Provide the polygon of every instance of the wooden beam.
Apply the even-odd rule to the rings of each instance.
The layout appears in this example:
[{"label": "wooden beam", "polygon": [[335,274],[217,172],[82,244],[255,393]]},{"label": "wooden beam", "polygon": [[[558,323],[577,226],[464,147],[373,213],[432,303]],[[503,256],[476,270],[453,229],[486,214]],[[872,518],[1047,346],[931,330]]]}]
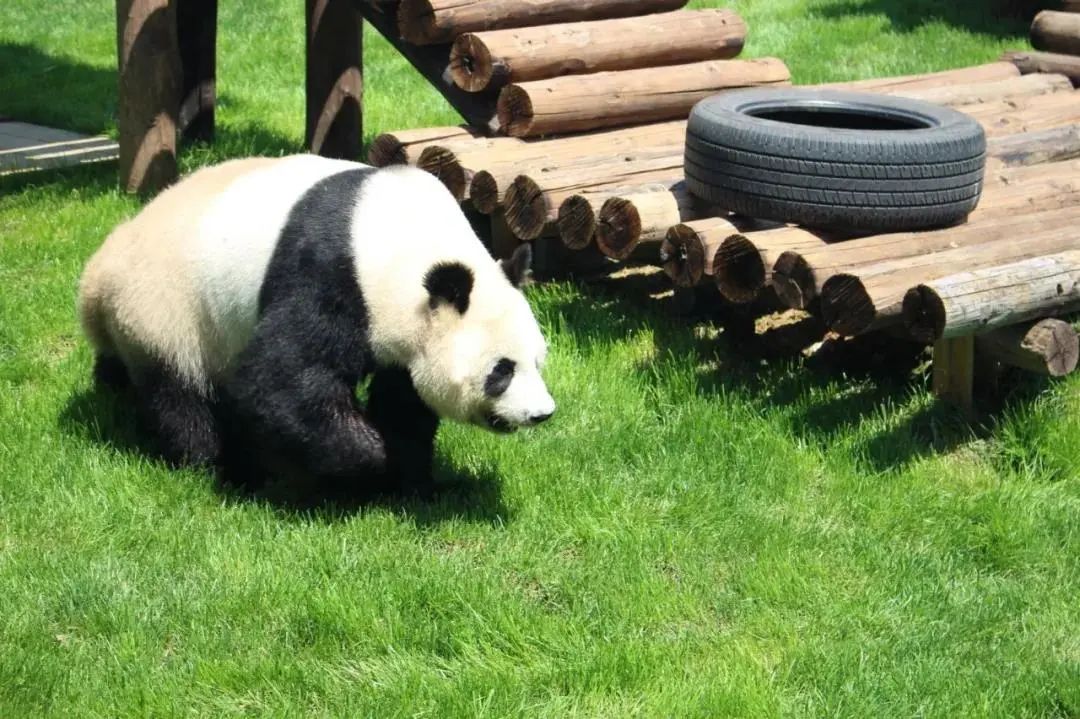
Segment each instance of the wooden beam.
[{"label": "wooden beam", "polygon": [[176,0],[178,44],[182,69],[182,82],[178,123],[184,141],[212,141],[214,134],[216,94],[215,88],[216,66],[216,40],[218,0]]},{"label": "wooden beam", "polygon": [[479,93],[469,93],[455,86],[449,74],[450,44],[419,46],[405,42],[400,36],[397,23],[397,2],[373,2],[362,0],[353,0],[354,5],[360,14],[402,55],[410,62],[464,119],[468,124],[494,132],[499,128],[496,113],[497,92]]},{"label": "wooden beam", "polygon": [[932,370],[933,392],[941,400],[955,406],[969,419],[973,414],[974,356],[974,336],[964,336],[956,338],[939,340],[934,346]]},{"label": "wooden beam", "polygon": [[120,184],[127,192],[154,193],[174,181],[177,175],[176,154],[179,98],[181,85],[181,67],[177,38],[176,4],[163,0],[116,0],[119,80],[118,89],[119,169]]},{"label": "wooden beam", "polygon": [[311,152],[328,157],[356,160],[360,158],[362,131],[362,33],[361,21],[350,0],[305,0],[306,16],[306,124],[305,143]]}]

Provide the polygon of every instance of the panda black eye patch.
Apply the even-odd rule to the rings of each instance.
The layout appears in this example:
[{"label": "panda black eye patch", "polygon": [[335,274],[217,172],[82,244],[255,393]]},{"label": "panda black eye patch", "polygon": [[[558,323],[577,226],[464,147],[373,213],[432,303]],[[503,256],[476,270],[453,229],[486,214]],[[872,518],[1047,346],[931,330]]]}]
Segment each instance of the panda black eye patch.
[{"label": "panda black eye patch", "polygon": [[502,358],[496,364],[485,380],[484,389],[485,395],[492,397],[497,397],[506,392],[513,378],[516,365],[514,361],[507,358]]}]

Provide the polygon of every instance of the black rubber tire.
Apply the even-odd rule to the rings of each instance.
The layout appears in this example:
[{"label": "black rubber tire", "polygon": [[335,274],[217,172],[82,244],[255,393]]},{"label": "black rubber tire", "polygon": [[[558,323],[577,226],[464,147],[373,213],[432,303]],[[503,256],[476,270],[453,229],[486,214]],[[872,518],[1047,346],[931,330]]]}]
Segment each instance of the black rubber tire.
[{"label": "black rubber tire", "polygon": [[687,130],[684,170],[688,190],[708,202],[746,216],[823,228],[867,232],[914,230],[945,226],[961,221],[977,206],[984,177],[986,142],[984,130],[973,118],[952,109],[920,101],[871,94],[794,88],[759,88],[722,93],[701,101],[692,109]]}]

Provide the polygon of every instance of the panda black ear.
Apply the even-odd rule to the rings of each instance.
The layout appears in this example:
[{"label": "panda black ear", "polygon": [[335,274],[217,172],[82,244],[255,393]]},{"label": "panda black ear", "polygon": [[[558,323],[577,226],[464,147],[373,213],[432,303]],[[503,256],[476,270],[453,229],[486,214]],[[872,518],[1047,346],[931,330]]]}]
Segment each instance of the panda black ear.
[{"label": "panda black ear", "polygon": [[474,278],[472,271],[463,264],[456,262],[447,262],[434,265],[427,273],[424,279],[424,286],[429,294],[429,305],[433,309],[441,302],[447,302],[454,306],[460,314],[464,314],[468,309]]},{"label": "panda black ear", "polygon": [[532,254],[530,243],[522,243],[512,254],[510,258],[502,260],[500,263],[504,272],[512,285],[515,287],[520,287],[526,279],[531,268]]}]

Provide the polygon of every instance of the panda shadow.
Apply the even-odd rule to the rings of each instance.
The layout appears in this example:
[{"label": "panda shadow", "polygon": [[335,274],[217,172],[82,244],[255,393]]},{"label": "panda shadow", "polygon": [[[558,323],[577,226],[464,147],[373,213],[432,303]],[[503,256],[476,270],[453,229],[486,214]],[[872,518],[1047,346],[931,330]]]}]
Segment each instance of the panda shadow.
[{"label": "panda shadow", "polygon": [[432,527],[448,521],[501,525],[510,520],[511,512],[503,501],[500,480],[494,472],[486,469],[476,472],[461,470],[436,457],[433,488],[429,491],[420,492],[408,487],[392,489],[370,485],[285,476],[270,480],[257,487],[237,483],[219,469],[215,474],[217,491],[228,501],[238,503],[258,503],[269,507],[282,517],[299,521],[339,521],[368,511],[379,510],[388,511],[411,521],[418,527]]},{"label": "panda shadow", "polygon": [[[753,315],[725,305],[709,304],[687,311],[683,298],[651,296],[641,291],[650,284],[639,279],[624,285],[614,281],[578,283],[572,297],[560,291],[544,311],[560,315],[559,324],[581,345],[607,346],[647,332],[655,349],[634,367],[637,378],[659,394],[670,391],[667,378],[693,371],[695,394],[741,398],[780,420],[792,436],[826,448],[839,432],[858,429],[865,421],[880,417],[882,408],[910,403],[913,392],[925,385],[925,347],[877,333],[826,346],[813,357],[805,359],[796,348],[779,347],[755,334]],[[935,403],[899,414],[896,422],[859,440],[859,459],[877,471],[898,469],[924,456],[950,450],[986,430],[974,429],[949,407]]]},{"label": "panda shadow", "polygon": [[[406,489],[392,490],[368,487],[361,482],[353,483],[320,481],[287,474],[256,487],[240,482],[220,467],[205,470],[213,476],[215,490],[229,501],[262,503],[272,508],[284,517],[301,518],[343,519],[366,510],[381,508],[406,516],[419,526],[432,526],[450,520],[503,525],[512,514],[503,500],[500,476],[490,468],[464,469],[436,455],[433,492],[421,495]],[[91,387],[75,392],[58,415],[58,427],[64,434],[108,448],[128,456],[167,463],[149,436],[141,431],[130,390],[118,390],[93,383]]]}]

